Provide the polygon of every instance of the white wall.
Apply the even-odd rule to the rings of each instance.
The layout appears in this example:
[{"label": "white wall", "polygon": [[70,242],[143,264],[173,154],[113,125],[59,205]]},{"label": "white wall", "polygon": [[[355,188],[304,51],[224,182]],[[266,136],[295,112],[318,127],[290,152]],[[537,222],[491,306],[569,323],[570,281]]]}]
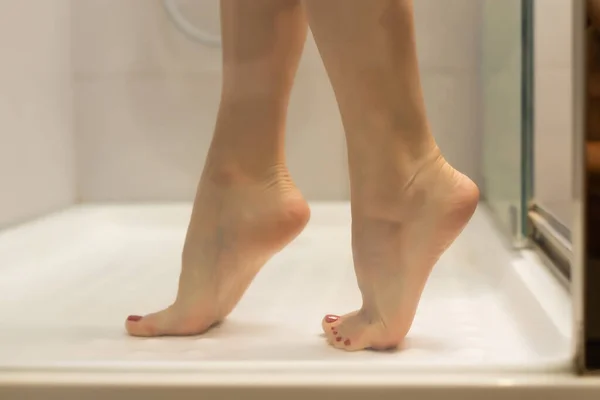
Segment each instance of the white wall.
[{"label": "white wall", "polygon": [[571,45],[572,7],[571,1],[559,0],[536,0],[534,9],[535,21],[534,39],[535,43],[535,112],[534,153],[535,165],[534,194],[536,201],[553,213],[567,225],[571,221],[572,175],[572,63]]},{"label": "white wall", "polygon": [[0,227],[10,225],[68,205],[74,201],[73,147],[71,126],[72,114],[70,52],[70,6],[68,0],[39,1],[35,0],[0,0],[0,13],[2,20],[0,27],[0,48],[2,52],[0,69]]},{"label": "white wall", "polygon": [[[220,87],[220,52],[190,42],[172,26],[161,7],[160,0],[72,0],[73,17],[75,112],[78,158],[78,190],[83,201],[122,200],[188,200],[192,198],[213,128]],[[420,0],[415,2],[419,50],[426,99],[435,134],[448,159],[478,181],[480,173],[479,103],[477,42],[480,17],[478,0],[452,0],[452,7],[446,7],[447,0]],[[346,199],[349,192],[346,172],[345,147],[340,119],[334,97],[313,40],[309,38],[299,70],[289,112],[288,135],[288,158],[293,177],[309,199]],[[185,1],[185,8],[196,21],[217,32],[217,0],[200,2]]]},{"label": "white wall", "polygon": [[434,134],[446,158],[457,168],[468,175],[478,183],[481,181],[481,124],[480,51],[479,43],[481,35],[481,0],[451,0],[451,4],[445,0],[414,0],[417,29],[417,41],[423,85],[427,109]]}]

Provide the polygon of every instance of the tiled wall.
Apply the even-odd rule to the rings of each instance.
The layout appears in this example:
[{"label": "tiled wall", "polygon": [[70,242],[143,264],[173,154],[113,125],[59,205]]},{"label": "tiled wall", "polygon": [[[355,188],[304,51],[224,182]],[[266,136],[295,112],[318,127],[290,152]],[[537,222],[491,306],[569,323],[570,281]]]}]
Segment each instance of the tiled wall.
[{"label": "tiled wall", "polygon": [[[160,0],[72,0],[72,28],[75,100],[75,126],[77,134],[78,191],[83,201],[122,200],[188,200],[192,198],[213,128],[220,87],[220,51],[192,43],[173,27],[163,11]],[[418,0],[416,4],[419,49],[425,94],[432,125],[440,145],[452,163],[478,180],[480,162],[478,62],[479,0],[452,0],[452,7],[445,6],[446,0]],[[289,112],[287,155],[293,176],[308,198],[314,200],[347,199],[348,189],[343,133],[334,97],[313,40],[309,38],[297,77]],[[217,30],[217,0],[207,0],[200,2],[182,1],[192,18],[213,30]]]},{"label": "tiled wall", "polygon": [[2,20],[0,27],[0,48],[2,52],[0,69],[0,228],[43,214],[70,204],[74,201],[73,147],[71,126],[72,114],[70,51],[70,0],[39,1],[35,0],[0,0],[0,13]]},{"label": "tiled wall", "polygon": [[536,0],[534,9],[535,19],[535,133],[535,167],[534,192],[537,201],[559,217],[563,216],[567,225],[571,217],[570,210],[572,171],[572,57],[571,50],[572,2],[563,0]]}]

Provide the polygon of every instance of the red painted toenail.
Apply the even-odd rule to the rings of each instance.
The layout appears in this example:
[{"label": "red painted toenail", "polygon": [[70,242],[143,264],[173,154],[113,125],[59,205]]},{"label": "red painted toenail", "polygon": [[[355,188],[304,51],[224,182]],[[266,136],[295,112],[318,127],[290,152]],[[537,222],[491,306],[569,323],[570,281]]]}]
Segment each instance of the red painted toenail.
[{"label": "red painted toenail", "polygon": [[136,322],[142,319],[144,317],[135,315],[131,315],[126,319],[129,321]]},{"label": "red painted toenail", "polygon": [[351,342],[348,338],[347,340],[344,341],[344,343],[346,346],[350,346]]},{"label": "red painted toenail", "polygon": [[332,323],[338,320],[339,318],[339,316],[333,315],[326,315],[325,320],[328,323]]},{"label": "red painted toenail", "polygon": [[336,340],[337,342],[341,341],[342,338],[341,337],[337,337]]}]

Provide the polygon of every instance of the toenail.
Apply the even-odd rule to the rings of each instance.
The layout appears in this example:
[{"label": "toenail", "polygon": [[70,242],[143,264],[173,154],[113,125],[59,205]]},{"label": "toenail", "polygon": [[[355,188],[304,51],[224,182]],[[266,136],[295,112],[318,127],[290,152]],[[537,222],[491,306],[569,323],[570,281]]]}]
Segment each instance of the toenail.
[{"label": "toenail", "polygon": [[331,327],[331,330],[334,331],[335,329],[335,327]]},{"label": "toenail", "polygon": [[332,323],[338,320],[339,318],[339,316],[333,315],[326,315],[325,320],[328,323]]},{"label": "toenail", "polygon": [[341,337],[337,337],[336,340],[338,342],[340,342],[342,338]]},{"label": "toenail", "polygon": [[142,319],[144,317],[135,315],[131,315],[126,319],[129,321],[136,322]]},{"label": "toenail", "polygon": [[333,333],[335,335],[339,334],[338,333],[338,332],[334,330]]},{"label": "toenail", "polygon": [[351,342],[348,338],[347,340],[344,341],[344,343],[346,346],[350,346]]}]

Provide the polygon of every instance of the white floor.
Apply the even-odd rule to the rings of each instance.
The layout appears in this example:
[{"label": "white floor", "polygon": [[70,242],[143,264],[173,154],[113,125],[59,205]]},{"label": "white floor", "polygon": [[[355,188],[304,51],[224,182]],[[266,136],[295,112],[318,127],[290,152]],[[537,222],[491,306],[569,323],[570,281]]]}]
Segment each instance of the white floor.
[{"label": "white floor", "polygon": [[569,296],[530,256],[507,251],[482,206],[464,233],[438,263],[427,286],[415,322],[403,348],[396,351],[347,353],[329,348],[320,333],[320,321],[324,313],[345,313],[360,306],[360,298],[353,273],[350,248],[349,211],[347,204],[314,204],[312,222],[303,234],[264,268],[227,322],[201,337],[133,339],[125,334],[122,323],[129,313],[143,314],[170,304],[176,292],[180,251],[190,209],[188,205],[126,206],[89,206],[76,208],[0,233],[0,371],[160,371],[171,373],[195,371],[228,372],[302,371],[437,372],[557,371],[568,370],[571,328]]}]

